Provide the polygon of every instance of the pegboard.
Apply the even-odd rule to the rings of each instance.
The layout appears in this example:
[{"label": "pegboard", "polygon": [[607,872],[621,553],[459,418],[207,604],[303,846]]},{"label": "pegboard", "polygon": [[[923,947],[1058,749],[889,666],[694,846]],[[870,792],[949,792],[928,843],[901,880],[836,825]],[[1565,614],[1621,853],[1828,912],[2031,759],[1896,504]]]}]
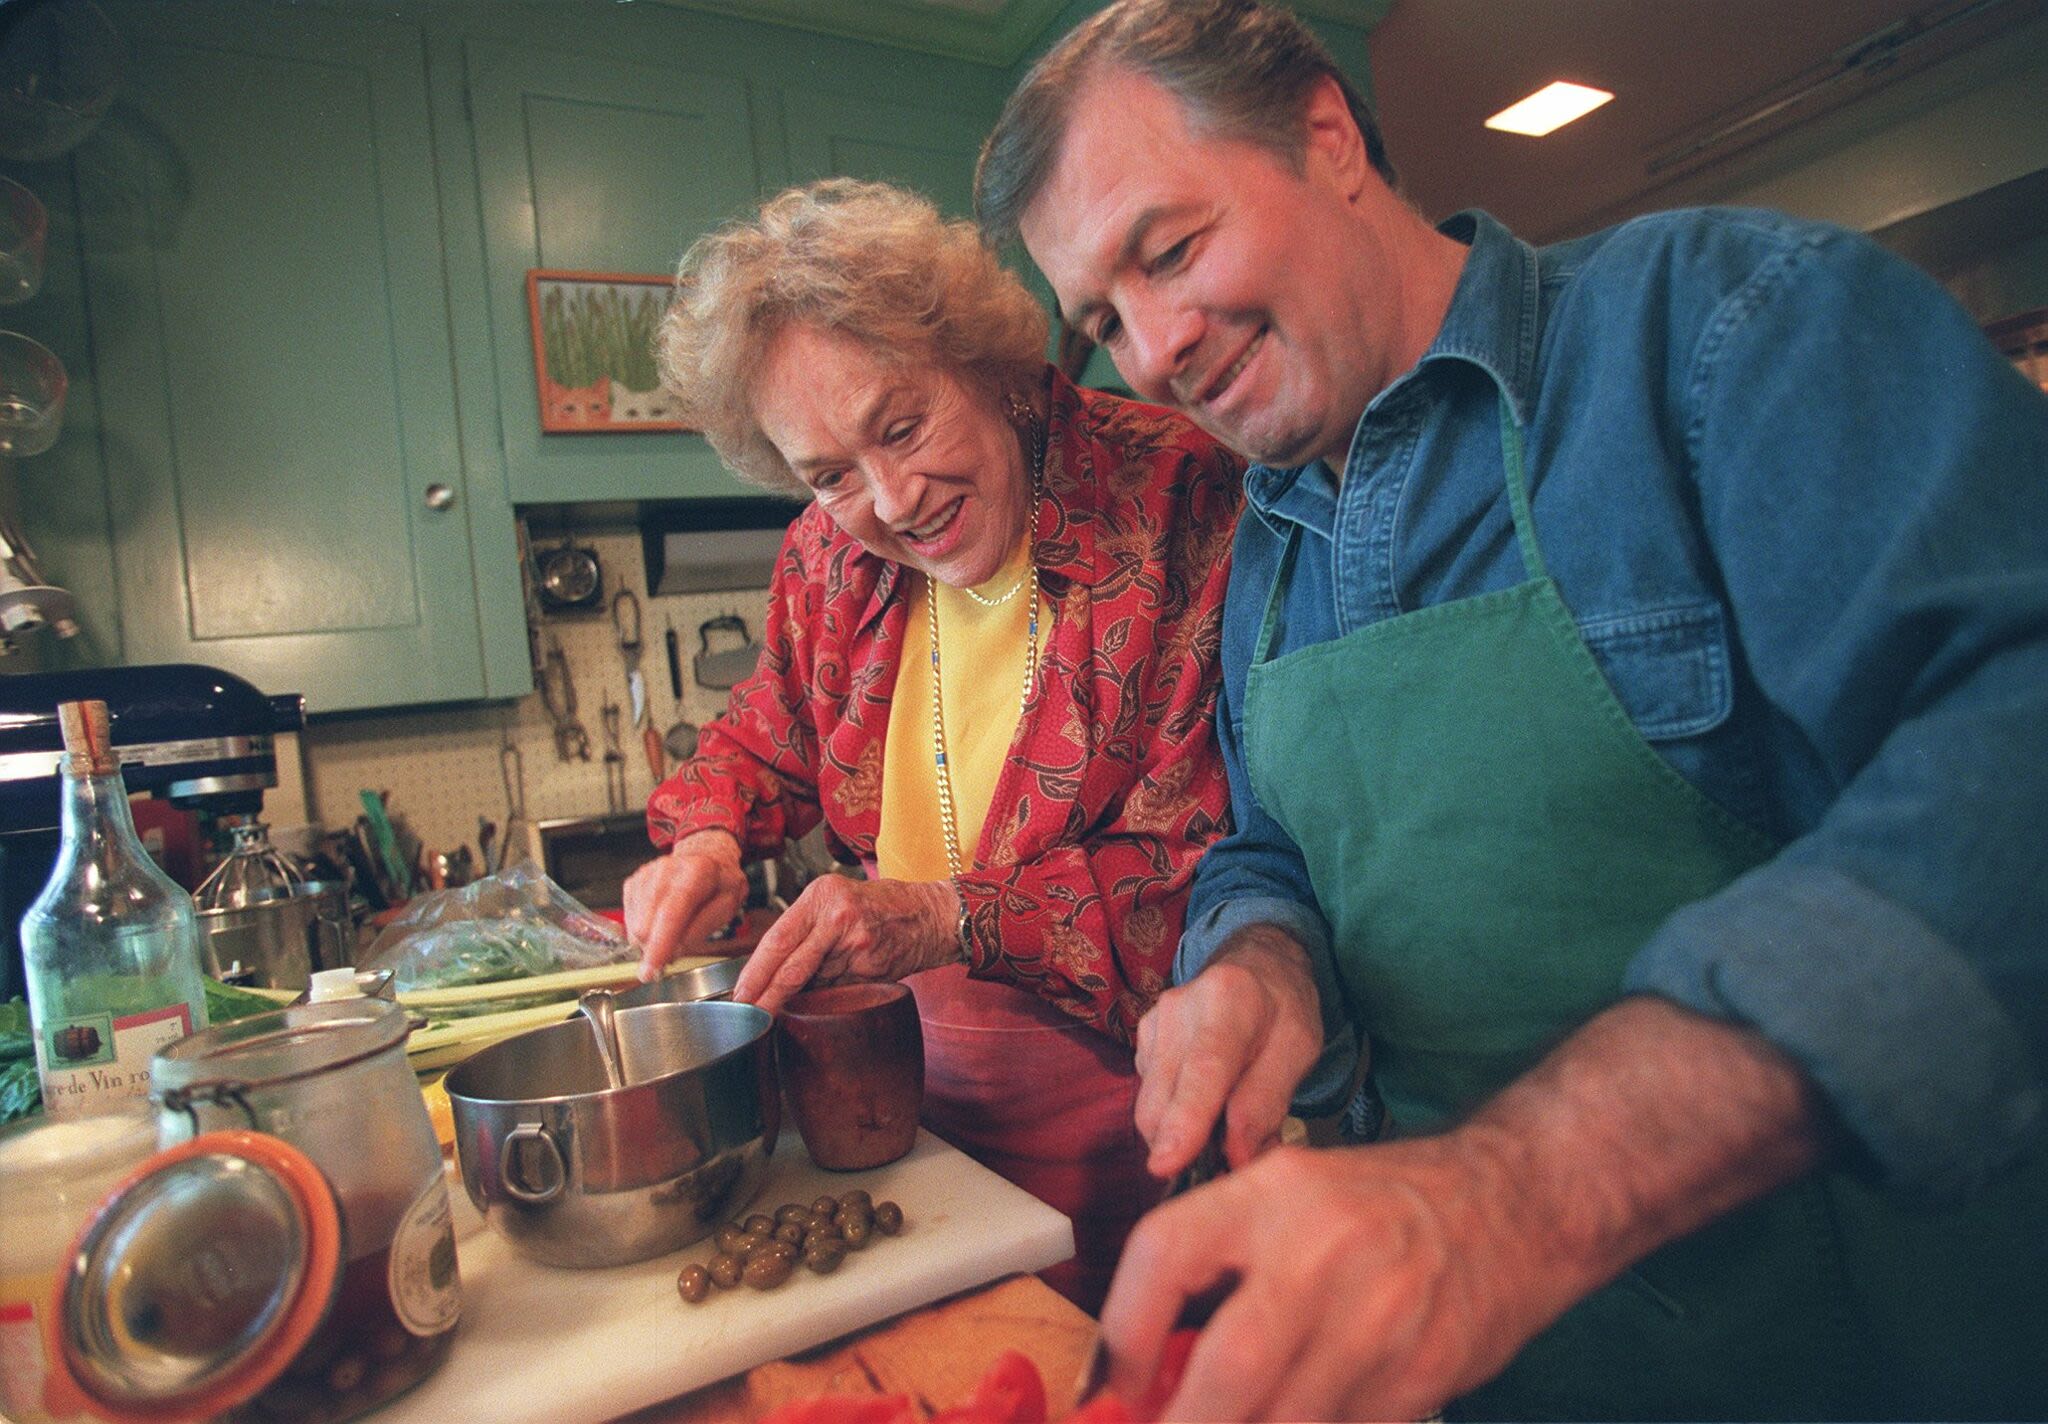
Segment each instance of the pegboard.
[{"label": "pegboard", "polygon": [[[601,705],[608,699],[619,705],[627,809],[641,811],[654,785],[638,728],[631,723],[625,671],[610,614],[611,597],[620,587],[631,588],[643,603],[641,670],[647,686],[648,716],[659,733],[681,717],[699,727],[723,709],[729,692],[700,687],[690,672],[700,624],[719,615],[738,615],[757,641],[761,635],[766,589],[649,597],[639,533],[629,529],[577,532],[577,543],[596,550],[604,575],[604,601],[597,610],[546,616],[543,630],[559,641],[574,684],[578,717],[589,737],[591,760],[563,762],[556,755],[552,725],[538,692],[512,702],[380,714],[308,726],[303,738],[308,806],[312,818],[332,828],[348,826],[360,812],[360,789],[388,791],[390,808],[433,852],[477,845],[480,815],[502,829],[508,817],[507,794],[500,775],[500,747],[505,740],[520,750],[528,824],[542,820],[602,814],[608,812]],[[678,634],[683,697],[672,697],[663,635],[672,622]]]}]

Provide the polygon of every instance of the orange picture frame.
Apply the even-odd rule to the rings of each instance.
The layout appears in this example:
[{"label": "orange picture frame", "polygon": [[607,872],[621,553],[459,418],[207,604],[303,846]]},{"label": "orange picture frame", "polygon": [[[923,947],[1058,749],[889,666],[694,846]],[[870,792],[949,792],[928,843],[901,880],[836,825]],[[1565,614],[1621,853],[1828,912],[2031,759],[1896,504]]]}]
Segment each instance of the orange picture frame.
[{"label": "orange picture frame", "polygon": [[648,433],[690,431],[656,376],[653,343],[673,286],[670,277],[566,269],[531,269],[526,273],[540,429],[546,434]]}]

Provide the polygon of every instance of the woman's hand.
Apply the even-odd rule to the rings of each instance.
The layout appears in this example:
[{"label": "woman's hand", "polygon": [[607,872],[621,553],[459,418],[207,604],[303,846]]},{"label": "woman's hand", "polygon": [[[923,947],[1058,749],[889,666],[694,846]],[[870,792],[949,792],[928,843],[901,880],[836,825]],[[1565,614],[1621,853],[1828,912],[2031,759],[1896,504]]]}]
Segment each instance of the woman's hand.
[{"label": "woman's hand", "polygon": [[962,959],[958,933],[960,901],[951,882],[860,881],[829,874],[812,882],[758,942],[734,989],[734,1000],[754,1003],[774,1014],[790,997],[811,983],[829,984],[850,980],[891,980]]},{"label": "woman's hand", "polygon": [[623,884],[623,903],[627,935],[643,949],[638,975],[643,982],[653,979],[684,944],[726,926],[744,905],[748,890],[738,840],[728,832],[708,829],[678,839],[666,855],[639,868]]}]

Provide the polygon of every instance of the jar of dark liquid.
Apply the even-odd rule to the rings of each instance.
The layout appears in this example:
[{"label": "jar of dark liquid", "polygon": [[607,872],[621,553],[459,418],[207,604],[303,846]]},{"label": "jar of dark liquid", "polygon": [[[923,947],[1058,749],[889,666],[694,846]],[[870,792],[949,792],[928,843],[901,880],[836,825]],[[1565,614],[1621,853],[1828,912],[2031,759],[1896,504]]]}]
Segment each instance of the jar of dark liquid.
[{"label": "jar of dark liquid", "polygon": [[408,1017],[388,1000],[357,998],[291,1008],[210,1028],[158,1053],[150,1081],[167,1150],[112,1195],[82,1233],[60,1293],[61,1353],[80,1388],[108,1417],[219,1418],[268,1424],[335,1424],[379,1406],[431,1373],[451,1347],[461,1303],[450,1202],[435,1134],[404,1054]]}]

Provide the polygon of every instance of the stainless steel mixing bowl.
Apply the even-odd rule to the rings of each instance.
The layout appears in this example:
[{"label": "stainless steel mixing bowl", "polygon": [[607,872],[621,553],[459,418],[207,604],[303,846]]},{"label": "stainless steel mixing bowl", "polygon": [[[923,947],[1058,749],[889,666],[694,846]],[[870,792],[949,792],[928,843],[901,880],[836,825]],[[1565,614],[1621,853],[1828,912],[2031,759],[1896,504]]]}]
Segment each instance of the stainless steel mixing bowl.
[{"label": "stainless steel mixing bowl", "polygon": [[446,1079],[465,1190],[491,1227],[532,1260],[560,1266],[606,1266],[650,1259],[701,1239],[756,1195],[776,1138],[780,1112],[768,1014],[750,1004],[658,1003],[616,1014],[626,1086],[610,1089],[591,1027],[580,1020],[533,1030],[485,1049],[451,1070]]}]

